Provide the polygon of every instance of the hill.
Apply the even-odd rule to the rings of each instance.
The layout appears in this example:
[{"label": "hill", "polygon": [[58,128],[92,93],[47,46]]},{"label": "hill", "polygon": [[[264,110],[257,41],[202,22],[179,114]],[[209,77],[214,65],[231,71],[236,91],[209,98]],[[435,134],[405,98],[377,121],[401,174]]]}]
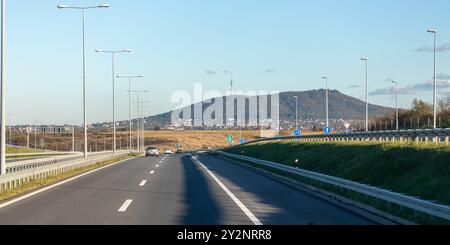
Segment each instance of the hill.
[{"label": "hill", "polygon": [[[299,120],[323,120],[325,117],[325,90],[311,90],[313,91],[297,92],[284,92],[280,93],[280,121],[295,121],[296,100],[293,96],[298,96],[298,112]],[[329,107],[330,119],[340,120],[338,119],[349,120],[364,120],[365,116],[365,102],[334,90],[329,92]],[[145,118],[148,126],[153,127],[156,125],[163,127],[170,125],[172,111],[169,112]],[[392,111],[392,109],[372,104],[370,104],[369,109],[370,117],[378,117],[383,116]],[[203,112],[211,105],[209,103],[203,103]],[[247,106],[246,105],[247,116],[248,114],[248,97],[245,97]],[[224,113],[226,110],[226,104],[224,101]],[[191,110],[194,111],[194,105],[191,105]],[[226,101],[227,97],[223,97],[223,100]],[[215,98],[211,101],[214,102]]]}]

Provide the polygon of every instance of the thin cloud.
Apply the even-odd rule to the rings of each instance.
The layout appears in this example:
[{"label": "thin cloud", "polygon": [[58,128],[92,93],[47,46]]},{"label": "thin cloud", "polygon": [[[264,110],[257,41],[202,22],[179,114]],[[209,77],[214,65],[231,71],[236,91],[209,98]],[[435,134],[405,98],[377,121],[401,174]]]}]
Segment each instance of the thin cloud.
[{"label": "thin cloud", "polygon": [[[429,91],[433,90],[433,81],[430,80],[430,81],[419,83],[412,85],[403,86],[399,86],[399,93],[402,94],[414,94],[418,92],[425,91]],[[390,95],[395,93],[395,86],[391,86],[393,87],[378,89],[371,92],[370,91],[370,95],[376,96],[385,95]],[[437,83],[437,88],[441,90],[443,90],[450,89],[450,81],[448,80],[438,80]]]},{"label": "thin cloud", "polygon": [[214,75],[218,73],[216,72],[218,71],[208,70],[204,72],[208,75]]},{"label": "thin cloud", "polygon": [[[396,93],[396,89],[395,86],[391,86],[393,87],[378,89],[373,91],[369,93],[370,95],[375,96],[387,95],[391,95]],[[407,87],[399,87],[399,94],[415,94],[415,91],[410,88],[411,87],[405,86]]]},{"label": "thin cloud", "polygon": [[264,72],[269,73],[273,73],[276,71],[273,69],[266,69],[266,71]]},{"label": "thin cloud", "polygon": [[450,75],[441,73],[437,75],[437,79],[442,80],[450,80]]},{"label": "thin cloud", "polygon": [[362,88],[362,86],[358,85],[351,85],[347,88],[353,89]]},{"label": "thin cloud", "polygon": [[[411,50],[414,52],[432,52],[434,51],[433,47],[429,46],[424,46]],[[443,52],[450,51],[450,43],[447,43],[437,47],[436,50],[438,52]]]},{"label": "thin cloud", "polygon": [[[430,81],[425,82],[413,85],[411,88],[414,90],[433,90],[433,88],[434,82],[430,80]],[[440,89],[445,89],[450,88],[450,81],[448,80],[438,80],[437,83],[437,88]]]}]

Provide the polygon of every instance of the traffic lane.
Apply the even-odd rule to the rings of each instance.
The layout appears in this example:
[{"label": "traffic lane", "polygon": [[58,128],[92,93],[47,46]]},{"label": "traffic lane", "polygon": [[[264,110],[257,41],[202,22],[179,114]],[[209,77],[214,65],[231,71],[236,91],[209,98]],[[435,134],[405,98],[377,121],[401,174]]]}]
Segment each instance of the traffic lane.
[{"label": "traffic lane", "polygon": [[287,185],[238,165],[231,163],[224,159],[207,154],[200,154],[197,158],[229,188],[231,192],[235,194],[247,207],[263,224],[272,225],[342,225],[375,225],[376,223],[366,218],[356,214],[348,210]]},{"label": "traffic lane", "polygon": [[124,201],[125,196],[133,198],[139,190],[137,181],[141,176],[145,175],[146,171],[154,166],[161,159],[141,158],[137,158],[120,163],[54,188],[11,205],[0,209],[0,224],[4,225],[9,224],[35,224],[39,225],[44,224],[58,225],[63,224],[113,224],[114,219],[117,211]]},{"label": "traffic lane", "polygon": [[[131,160],[91,174],[24,200],[0,210],[0,224],[38,224],[62,225],[69,224],[118,224],[127,225],[156,224],[161,225],[210,224],[214,225],[223,224],[252,224],[247,218],[225,193],[194,164],[188,159],[183,159],[178,156],[165,156],[168,158],[142,158]],[[148,180],[145,184],[141,186],[142,180]]]},{"label": "traffic lane", "polygon": [[212,180],[195,164],[191,160],[180,155],[170,155],[155,173],[150,178],[148,184],[143,187],[143,191],[134,199],[134,203],[127,212],[122,214],[123,218],[122,220],[127,222],[132,220],[134,224],[165,225],[248,225],[252,223],[245,215],[221,189],[216,183]]}]

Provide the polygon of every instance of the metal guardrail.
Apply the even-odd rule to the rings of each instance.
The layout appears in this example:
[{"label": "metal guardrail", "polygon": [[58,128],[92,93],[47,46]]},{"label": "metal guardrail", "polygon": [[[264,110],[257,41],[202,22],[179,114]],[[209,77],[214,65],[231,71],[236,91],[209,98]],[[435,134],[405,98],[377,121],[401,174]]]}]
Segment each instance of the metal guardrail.
[{"label": "metal guardrail", "polygon": [[425,141],[437,139],[437,140],[442,141],[449,142],[450,134],[450,129],[441,129],[433,130],[410,130],[388,131],[359,132],[349,133],[339,133],[326,135],[324,134],[311,135],[297,136],[283,136],[271,138],[267,138],[249,141],[243,145],[256,143],[280,140],[362,140],[366,139],[385,140],[390,140],[409,139],[417,141]]},{"label": "metal guardrail", "polygon": [[[21,162],[7,163],[6,169],[7,173],[12,173],[20,171],[24,171],[45,166],[49,166],[57,163],[79,159],[83,158],[83,157],[82,153],[77,153],[73,154],[69,155],[63,156],[58,156],[46,158],[37,159],[20,161]],[[96,152],[94,153],[90,153],[89,155],[90,157],[106,155],[111,155],[112,152]]]},{"label": "metal guardrail", "polygon": [[14,153],[6,154],[6,157],[9,158],[18,158],[35,156],[37,157],[42,156],[67,155],[80,154],[77,152],[37,152],[33,153]]},{"label": "metal guardrail", "polygon": [[450,220],[450,206],[443,205],[420,199],[389,191],[374,187],[338,178],[305,170],[295,168],[280,164],[254,158],[232,154],[220,151],[214,151],[218,154],[227,157],[243,161],[246,161],[261,165],[286,172],[300,176],[309,179],[332,185],[338,187],[349,190],[369,196],[405,207],[436,217],[438,217],[446,220]]},{"label": "metal guardrail", "polygon": [[[39,161],[37,161],[27,167],[21,167],[9,172],[5,175],[0,176],[0,191],[14,188],[21,185],[22,183],[27,182],[33,179],[45,178],[45,177],[65,172],[85,166],[92,164],[96,162],[111,159],[111,158],[127,154],[130,152],[128,151],[121,151],[114,155],[110,152],[104,152],[94,153],[90,154],[88,158],[83,158],[81,155],[77,158],[73,158],[59,159],[59,161],[48,162],[39,164]],[[41,159],[38,160],[43,161]],[[24,164],[23,162],[20,164]]]}]

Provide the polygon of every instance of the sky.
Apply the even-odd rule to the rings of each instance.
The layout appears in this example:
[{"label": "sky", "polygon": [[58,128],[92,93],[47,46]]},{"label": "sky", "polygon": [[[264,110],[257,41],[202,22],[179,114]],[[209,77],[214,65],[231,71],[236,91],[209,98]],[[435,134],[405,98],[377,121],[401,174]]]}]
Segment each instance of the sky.
[{"label": "sky", "polygon": [[[400,82],[400,107],[408,108],[415,97],[432,102],[433,54],[433,36],[426,32],[428,28],[437,28],[437,70],[439,81],[439,98],[450,94],[450,1],[442,0],[254,0],[105,0],[112,6],[107,9],[92,9],[87,11],[86,21],[88,119],[89,123],[112,121],[111,55],[94,53],[95,49],[114,50],[131,49],[133,53],[116,55],[116,75],[144,75],[144,79],[133,81],[133,89],[152,91],[141,99],[150,102],[144,109],[146,116],[173,110],[177,105],[171,103],[172,94],[178,90],[193,91],[194,83],[202,83],[205,90],[225,91],[229,89],[230,71],[234,74],[235,89],[246,91],[305,91],[325,87],[322,76],[329,76],[329,87],[363,100],[365,87],[365,69],[360,57],[369,58],[370,103],[394,107],[395,101],[392,79]],[[81,11],[57,8],[58,3],[76,6],[92,6],[104,3],[90,0],[7,0],[7,124],[82,124],[82,80]],[[128,120],[128,81],[116,80],[117,114],[118,120]]]}]

